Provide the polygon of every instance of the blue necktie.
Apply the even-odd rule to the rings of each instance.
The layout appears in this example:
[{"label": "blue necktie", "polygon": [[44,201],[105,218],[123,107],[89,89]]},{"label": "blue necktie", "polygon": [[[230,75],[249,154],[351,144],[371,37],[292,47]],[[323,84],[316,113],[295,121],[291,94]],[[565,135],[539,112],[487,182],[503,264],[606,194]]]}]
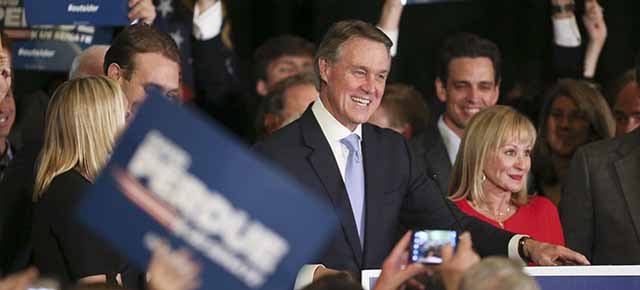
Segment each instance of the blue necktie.
[{"label": "blue necktie", "polygon": [[365,189],[363,163],[359,143],[360,136],[352,134],[340,140],[342,144],[343,144],[348,148],[349,152],[346,165],[345,176],[345,183],[358,233],[360,240],[361,247],[363,247],[364,237],[364,201]]}]

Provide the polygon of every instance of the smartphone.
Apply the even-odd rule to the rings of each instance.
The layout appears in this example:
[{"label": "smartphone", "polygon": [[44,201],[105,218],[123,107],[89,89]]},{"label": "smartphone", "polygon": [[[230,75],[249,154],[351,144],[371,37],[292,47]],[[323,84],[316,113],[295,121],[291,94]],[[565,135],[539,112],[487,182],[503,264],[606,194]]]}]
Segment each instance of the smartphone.
[{"label": "smartphone", "polygon": [[60,285],[58,281],[54,279],[50,278],[42,277],[33,282],[27,289],[28,290],[60,290]]},{"label": "smartphone", "polygon": [[415,263],[434,264],[438,264],[442,263],[442,259],[441,250],[444,245],[449,244],[455,249],[457,242],[457,232],[450,230],[418,230],[413,233],[410,251],[411,261]]}]

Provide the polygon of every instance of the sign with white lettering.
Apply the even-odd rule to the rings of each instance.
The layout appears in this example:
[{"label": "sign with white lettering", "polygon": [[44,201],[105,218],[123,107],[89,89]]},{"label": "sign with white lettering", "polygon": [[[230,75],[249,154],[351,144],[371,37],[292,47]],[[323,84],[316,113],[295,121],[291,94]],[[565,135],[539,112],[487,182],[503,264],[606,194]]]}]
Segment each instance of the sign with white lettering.
[{"label": "sign with white lettering", "polygon": [[12,41],[12,48],[13,68],[19,70],[33,70],[66,72],[70,68],[73,58],[85,48],[94,44],[111,44],[113,29],[106,27],[98,27],[86,25],[47,25],[29,26],[25,17],[23,0],[0,0],[0,28]]},{"label": "sign with white lettering", "polygon": [[48,0],[44,1],[40,0],[24,0],[26,16],[30,25],[84,25],[107,26],[120,26],[127,25],[130,21],[127,16],[128,12],[128,7],[127,0]]},{"label": "sign with white lettering", "polygon": [[328,240],[337,221],[326,214],[331,209],[315,196],[306,192],[298,183],[267,163],[214,124],[209,124],[194,112],[165,101],[157,89],[153,91],[122,138],[111,159],[83,202],[78,213],[79,218],[141,265],[147,265],[150,254],[147,248],[159,238],[168,239],[174,247],[189,247],[203,268],[202,288],[237,289],[290,289],[301,266],[319,254]]}]

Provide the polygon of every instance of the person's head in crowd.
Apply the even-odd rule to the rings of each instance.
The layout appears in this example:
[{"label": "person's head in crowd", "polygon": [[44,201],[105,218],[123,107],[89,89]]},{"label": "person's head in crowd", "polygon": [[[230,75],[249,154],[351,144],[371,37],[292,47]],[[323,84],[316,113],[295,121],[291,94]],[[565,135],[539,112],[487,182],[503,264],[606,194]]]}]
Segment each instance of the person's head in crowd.
[{"label": "person's head in crowd", "polygon": [[387,85],[380,105],[370,118],[368,122],[383,128],[388,128],[394,130],[408,139],[420,134],[426,126],[429,119],[429,110],[421,94],[413,87],[403,84],[397,84]]},{"label": "person's head in crowd", "polygon": [[636,81],[636,70],[629,70],[615,81],[612,89],[609,94],[610,102],[613,108],[613,113],[616,123],[616,137],[632,131],[640,126],[640,87]]},{"label": "person's head in crowd", "polygon": [[256,92],[262,96],[266,96],[269,92],[272,86],[281,80],[298,73],[311,70],[315,46],[310,42],[300,37],[291,35],[281,35],[267,40],[257,48],[254,55],[256,79]]},{"label": "person's head in crowd", "polygon": [[0,53],[0,160],[2,160],[7,151],[9,141],[8,138],[16,118],[16,105],[12,90],[12,71],[11,66],[12,64],[10,43],[4,33],[2,33],[2,50]]},{"label": "person's head in crowd", "polygon": [[446,39],[440,49],[438,63],[436,69],[436,75],[435,86],[438,99],[446,104],[443,120],[448,127],[461,138],[465,128],[470,119],[481,110],[496,104],[499,96],[501,77],[501,58],[499,48],[492,42],[470,33],[459,33]]},{"label": "person's head in crowd", "polygon": [[507,258],[501,257],[489,257],[482,260],[465,271],[460,282],[459,290],[539,290],[540,288],[534,278],[526,274],[518,263]]},{"label": "person's head in crowd", "polygon": [[599,91],[586,82],[570,79],[564,79],[559,81],[548,92],[540,114],[538,130],[539,130],[539,148],[541,153],[546,155],[570,158],[579,146],[593,141],[612,137],[614,135],[615,125],[610,108],[604,98]]},{"label": "person's head in crowd", "polygon": [[58,87],[50,100],[45,119],[45,130],[44,143],[38,159],[34,196],[35,200],[47,189],[53,178],[69,170],[76,170],[88,180],[94,180],[112,152],[116,137],[126,125],[127,101],[119,85],[115,80],[102,76],[92,76],[67,81]]},{"label": "person's head in crowd", "polygon": [[366,122],[378,107],[385,89],[386,81],[390,69],[391,57],[389,53],[392,42],[383,32],[374,26],[365,22],[357,20],[336,22],[329,30],[319,46],[314,59],[314,69],[316,73],[316,85],[320,93],[320,98],[324,106],[331,115],[346,128],[352,131],[359,125]]},{"label": "person's head in crowd", "polygon": [[312,73],[307,72],[288,77],[275,84],[272,88],[264,101],[263,106],[264,116],[261,120],[264,133],[268,135],[297,119],[318,96],[318,92],[315,87],[315,78]]},{"label": "person's head in crowd", "polygon": [[69,72],[69,79],[71,79],[88,76],[99,75],[103,75],[104,67],[104,63],[106,51],[109,49],[109,45],[92,45],[83,51],[74,58]]},{"label": "person's head in crowd", "polygon": [[563,185],[570,161],[577,148],[583,145],[594,141],[613,137],[615,132],[615,122],[609,106],[603,96],[589,82],[570,79],[562,79],[557,82],[547,93],[542,107],[540,111],[538,129],[538,139],[534,151],[533,170],[539,190],[557,204],[560,199],[560,191],[559,187]]},{"label": "person's head in crowd", "polygon": [[344,290],[362,290],[362,288],[348,273],[344,272],[339,272],[338,274],[330,275],[325,276],[317,280],[303,288],[303,290],[337,290],[335,289]]},{"label": "person's head in crowd", "polygon": [[118,81],[128,100],[131,112],[133,116],[146,97],[145,89],[150,85],[155,85],[161,88],[168,97],[175,101],[180,101],[180,66],[181,62],[179,49],[170,35],[152,26],[143,23],[139,23],[125,28],[116,36],[106,53],[103,68],[106,75]]},{"label": "person's head in crowd", "polygon": [[456,200],[465,199],[477,203],[489,202],[494,193],[510,192],[511,201],[515,206],[526,204],[529,198],[527,187],[527,177],[531,164],[530,154],[536,141],[536,131],[530,120],[525,116],[508,106],[497,105],[484,110],[473,117],[465,131],[450,179],[449,190],[452,194],[451,199]]}]

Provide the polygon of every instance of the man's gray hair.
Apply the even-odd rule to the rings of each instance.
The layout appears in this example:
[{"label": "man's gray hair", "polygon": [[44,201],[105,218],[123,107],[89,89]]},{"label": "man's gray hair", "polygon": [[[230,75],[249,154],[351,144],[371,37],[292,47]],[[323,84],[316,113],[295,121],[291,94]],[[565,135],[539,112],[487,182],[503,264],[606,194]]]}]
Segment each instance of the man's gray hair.
[{"label": "man's gray hair", "polygon": [[464,273],[460,283],[459,290],[540,290],[539,286],[534,278],[525,273],[520,265],[516,262],[503,257],[489,257],[482,260],[470,268]]}]

